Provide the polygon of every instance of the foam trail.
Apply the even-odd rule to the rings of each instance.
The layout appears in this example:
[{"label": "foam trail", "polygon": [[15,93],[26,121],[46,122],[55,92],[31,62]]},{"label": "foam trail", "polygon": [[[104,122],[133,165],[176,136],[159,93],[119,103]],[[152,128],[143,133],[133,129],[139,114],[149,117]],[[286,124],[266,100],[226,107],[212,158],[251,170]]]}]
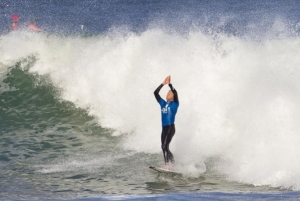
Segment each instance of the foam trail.
[{"label": "foam trail", "polygon": [[[235,37],[220,34],[212,36],[198,31],[192,32],[186,37],[174,34],[167,34],[155,28],[138,35],[133,34],[123,35],[107,35],[88,38],[49,36],[28,34],[17,42],[22,51],[14,53],[8,43],[14,36],[10,35],[2,36],[0,53],[5,56],[3,61],[8,62],[13,58],[17,58],[32,54],[37,54],[38,60],[30,71],[41,75],[49,74],[53,82],[62,89],[62,98],[74,102],[78,107],[89,108],[90,115],[95,115],[102,126],[114,128],[117,134],[130,133],[123,143],[124,148],[146,153],[160,153],[160,111],[153,95],[155,89],[167,75],[171,75],[173,84],[179,94],[180,105],[176,121],[176,133],[171,146],[177,161],[187,167],[188,171],[196,174],[204,171],[203,162],[210,158],[219,158],[216,170],[227,175],[228,179],[251,184],[289,187],[300,190],[300,162],[298,162],[300,151],[299,119],[300,115],[299,98],[300,62],[299,56],[300,42],[298,38],[265,39],[259,43]],[[168,87],[164,87],[160,94],[164,98]]]}]

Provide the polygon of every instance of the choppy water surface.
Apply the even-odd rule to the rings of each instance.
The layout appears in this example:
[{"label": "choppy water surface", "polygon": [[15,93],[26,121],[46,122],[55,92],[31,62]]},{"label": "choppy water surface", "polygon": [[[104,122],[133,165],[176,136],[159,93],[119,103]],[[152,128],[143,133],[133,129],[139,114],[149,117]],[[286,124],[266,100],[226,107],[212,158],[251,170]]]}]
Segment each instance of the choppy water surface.
[{"label": "choppy water surface", "polygon": [[[299,119],[300,115],[299,98],[300,63],[299,54],[300,45],[297,1],[288,1],[283,4],[279,1],[256,2],[236,1],[185,2],[177,1],[83,1],[72,1],[67,2],[45,1],[30,1],[0,2],[0,24],[1,30],[0,42],[0,200],[62,199],[103,200],[118,199],[137,200],[142,198],[146,200],[186,200],[201,199],[206,200],[273,199],[290,200],[299,198],[300,180]],[[149,165],[162,166],[163,160],[160,145],[160,111],[152,92],[169,73],[179,94],[180,105],[176,119],[176,133],[171,145],[181,175],[163,175],[148,169]],[[22,19],[19,31],[9,33],[7,28],[12,13],[18,13]],[[27,31],[25,20],[36,17],[38,23],[45,31],[40,34]],[[160,93],[163,98],[167,90],[166,86]]]}]

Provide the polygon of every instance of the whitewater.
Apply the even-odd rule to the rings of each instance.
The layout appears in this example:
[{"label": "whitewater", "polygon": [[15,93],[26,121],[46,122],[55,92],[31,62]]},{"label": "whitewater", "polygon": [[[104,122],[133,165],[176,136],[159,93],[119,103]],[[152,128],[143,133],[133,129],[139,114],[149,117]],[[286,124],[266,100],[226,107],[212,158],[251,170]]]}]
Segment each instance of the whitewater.
[{"label": "whitewater", "polygon": [[[36,61],[29,70],[30,74],[49,75],[50,80],[60,91],[59,97],[63,100],[72,102],[78,107],[87,110],[89,115],[95,117],[102,127],[113,129],[112,135],[127,135],[120,143],[122,148],[140,153],[161,153],[159,139],[161,130],[159,108],[152,93],[166,75],[171,75],[173,84],[179,93],[180,105],[176,121],[177,130],[171,146],[177,161],[182,165],[182,170],[187,174],[195,176],[205,172],[207,161],[214,160],[213,169],[225,176],[230,181],[235,181],[256,186],[264,185],[289,189],[299,190],[300,180],[299,168],[300,164],[297,160],[300,154],[299,117],[300,113],[299,102],[299,93],[300,61],[299,56],[300,42],[298,38],[286,37],[256,41],[222,34],[208,35],[199,31],[191,31],[188,35],[170,34],[158,29],[150,29],[140,34],[128,33],[113,33],[90,37],[69,37],[21,32],[1,36],[0,45],[2,80],[9,64],[34,56]],[[167,89],[163,88],[161,94],[166,94]],[[41,172],[46,171],[42,167]]]},{"label": "whitewater", "polygon": [[[300,184],[300,137],[299,133],[300,103],[300,53],[298,1],[288,0],[283,3],[278,1],[188,1],[111,1],[74,0],[65,2],[43,0],[9,2],[5,0],[0,5],[0,200],[141,200],[294,200],[299,198]],[[176,117],[176,133],[170,145],[180,176],[163,175],[150,170],[148,166],[163,166],[163,157],[160,144],[161,130],[160,107],[152,93],[169,74],[178,93],[180,104]],[[20,15],[20,30],[13,32],[8,30],[12,13]],[[31,32],[26,29],[26,22],[33,17],[44,31],[40,33]],[[159,93],[164,99],[169,89],[166,85]]]}]

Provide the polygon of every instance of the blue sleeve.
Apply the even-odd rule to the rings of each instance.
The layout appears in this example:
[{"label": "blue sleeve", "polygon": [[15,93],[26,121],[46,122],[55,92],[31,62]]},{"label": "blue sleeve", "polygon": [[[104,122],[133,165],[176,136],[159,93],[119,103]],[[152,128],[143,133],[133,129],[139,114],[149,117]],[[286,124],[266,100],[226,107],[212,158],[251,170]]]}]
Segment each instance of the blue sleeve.
[{"label": "blue sleeve", "polygon": [[165,99],[164,101],[161,97],[158,101],[158,102],[162,108],[166,105]]}]

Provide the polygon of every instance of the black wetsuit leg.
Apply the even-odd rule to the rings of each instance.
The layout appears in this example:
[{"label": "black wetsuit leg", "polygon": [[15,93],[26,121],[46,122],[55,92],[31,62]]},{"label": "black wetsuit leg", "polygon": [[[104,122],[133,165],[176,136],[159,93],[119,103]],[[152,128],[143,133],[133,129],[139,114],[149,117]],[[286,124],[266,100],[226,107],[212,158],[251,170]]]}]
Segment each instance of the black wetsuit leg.
[{"label": "black wetsuit leg", "polygon": [[161,139],[162,147],[165,163],[166,165],[169,162],[173,163],[174,165],[175,161],[173,155],[170,151],[169,149],[169,145],[175,133],[175,125],[173,124],[165,126],[164,127],[163,125]]}]

